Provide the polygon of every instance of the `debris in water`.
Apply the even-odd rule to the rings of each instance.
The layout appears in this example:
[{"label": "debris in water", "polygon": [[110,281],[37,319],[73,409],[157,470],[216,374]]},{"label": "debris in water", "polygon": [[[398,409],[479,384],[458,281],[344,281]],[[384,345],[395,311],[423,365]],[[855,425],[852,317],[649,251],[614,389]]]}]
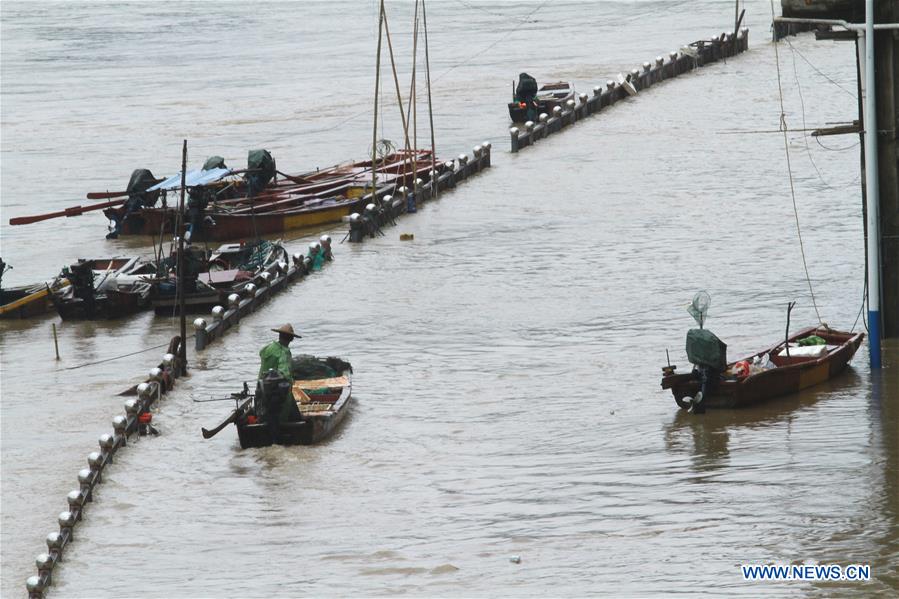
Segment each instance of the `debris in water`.
[{"label": "debris in water", "polygon": [[521,557],[517,555],[515,555],[510,558],[510,562],[515,564],[519,564],[521,561]]}]

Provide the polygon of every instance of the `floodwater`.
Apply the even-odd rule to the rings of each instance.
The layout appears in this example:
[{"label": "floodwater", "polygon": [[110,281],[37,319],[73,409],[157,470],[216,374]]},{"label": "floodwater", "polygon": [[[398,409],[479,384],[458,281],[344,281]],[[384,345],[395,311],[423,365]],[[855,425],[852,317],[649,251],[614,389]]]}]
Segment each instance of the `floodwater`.
[{"label": "floodwater", "polygon": [[[508,154],[506,104],[512,79],[524,69],[542,81],[567,79],[581,92],[662,53],[733,28],[733,3],[720,1],[481,2],[457,0],[427,4],[437,151],[448,159],[484,141],[493,142],[493,167],[361,246],[338,245],[334,263],[280,295],[190,362],[191,375],[162,401],[154,418],[162,436],[137,439],[118,455],[54,577],[53,597],[409,595],[490,596],[689,595],[895,596],[899,583],[899,349],[888,343],[883,371],[871,373],[865,344],[843,377],[762,408],[682,415],[658,382],[666,351],[684,369],[683,335],[693,322],[683,308],[700,288],[713,296],[708,326],[728,343],[731,357],[769,345],[784,333],[786,302],[798,299],[793,328],[816,322],[799,246],[781,135],[776,131],[780,113],[769,1],[746,1],[751,51],[651,89],[517,155]],[[240,167],[249,148],[267,147],[285,172],[300,172],[364,156],[370,146],[377,3],[367,2],[2,3],[2,257],[16,268],[3,281],[11,285],[49,278],[74,258],[153,251],[148,239],[107,241],[99,213],[10,228],[8,218],[84,204],[84,192],[123,187],[134,167],[168,175],[179,169],[181,140],[188,139],[191,166],[216,153]],[[178,324],[145,314],[125,321],[64,324],[54,317],[0,324],[2,360],[2,596],[20,596],[89,451],[123,407],[117,393],[143,378],[164,349],[99,362],[167,343]],[[268,328],[290,321],[303,335],[293,352],[340,355],[354,363],[356,406],[338,434],[321,446],[240,451],[233,427],[205,442],[199,432],[227,415],[228,402],[194,403],[236,390],[257,371],[257,351],[273,337]],[[813,139],[798,132],[789,135],[798,217],[820,318],[838,328],[858,328],[865,270],[856,137]],[[779,46],[786,120],[796,130],[856,116],[854,48],[805,34]],[[738,566],[751,563],[870,564],[871,582],[746,582]],[[387,5],[402,85],[408,91],[413,3]],[[380,98],[389,119],[377,136],[400,140],[392,86]],[[290,241],[298,250],[322,232],[308,230]],[[60,361],[54,359],[51,328],[58,324]],[[421,104],[419,138],[427,139],[426,110]]]}]

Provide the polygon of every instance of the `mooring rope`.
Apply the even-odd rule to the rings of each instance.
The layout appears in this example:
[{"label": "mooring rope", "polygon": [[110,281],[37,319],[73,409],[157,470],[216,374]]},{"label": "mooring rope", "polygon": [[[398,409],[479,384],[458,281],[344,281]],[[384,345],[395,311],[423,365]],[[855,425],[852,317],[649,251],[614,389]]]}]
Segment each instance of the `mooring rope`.
[{"label": "mooring rope", "polygon": [[[784,104],[781,73],[779,63],[778,42],[774,42],[775,55],[780,106],[780,127],[783,133],[784,146],[793,208],[802,261],[813,305],[819,324],[823,322],[820,316],[808,268],[802,237],[797,205],[789,150],[788,129],[786,122]],[[774,1],[770,0],[772,19],[776,18],[774,5]]]},{"label": "mooring rope", "polygon": [[[805,107],[804,102],[804,98],[802,93],[797,64],[795,50],[792,57],[793,70],[798,94],[799,95],[803,129],[807,128]],[[802,135],[808,158],[823,185],[830,189],[834,189],[824,178],[813,158],[808,140],[808,135]],[[791,44],[787,42],[791,49],[793,49]]]},{"label": "mooring rope", "polygon": [[838,83],[829,77],[819,69],[798,50],[797,50],[787,38],[785,40],[794,54],[798,55],[818,74],[856,100],[856,94],[848,90]]},{"label": "mooring rope", "polygon": [[171,341],[159,345],[150,347],[129,353],[100,360],[75,366],[67,367],[63,370],[72,370],[86,367],[108,362],[131,356],[136,355],[164,347],[168,347],[170,345]]}]

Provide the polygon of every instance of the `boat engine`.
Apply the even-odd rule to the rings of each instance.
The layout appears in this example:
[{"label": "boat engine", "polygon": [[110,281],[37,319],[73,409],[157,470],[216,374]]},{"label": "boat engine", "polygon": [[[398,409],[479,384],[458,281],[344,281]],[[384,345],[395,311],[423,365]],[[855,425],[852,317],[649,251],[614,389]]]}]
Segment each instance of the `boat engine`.
[{"label": "boat engine", "polygon": [[94,316],[95,308],[95,298],[96,294],[94,278],[94,273],[92,269],[92,262],[85,260],[79,260],[78,263],[71,265],[69,275],[63,270],[63,276],[67,276],[72,284],[73,292],[73,296],[81,300],[85,316],[90,319]]},{"label": "boat engine", "polygon": [[[258,383],[257,392],[254,399],[255,411],[257,418],[262,418],[268,425],[273,441],[277,440],[279,432],[279,426],[285,411],[285,404],[292,401],[291,382],[275,369],[270,369]],[[294,403],[294,410],[298,411]]]},{"label": "boat engine", "polygon": [[686,351],[689,362],[694,365],[694,374],[700,381],[700,390],[694,398],[685,397],[684,401],[689,404],[689,411],[696,413],[704,413],[704,408],[701,403],[704,396],[717,385],[721,373],[727,368],[726,353],[727,346],[710,331],[703,328],[710,304],[710,296],[705,290],[696,293],[691,303],[686,310],[693,316],[700,328],[689,330],[686,337]]},{"label": "boat engine", "polygon": [[702,399],[717,382],[721,373],[727,368],[726,355],[726,345],[711,332],[704,329],[692,329],[687,332],[686,345],[686,350],[688,358],[701,382],[701,390],[693,400],[693,405],[699,405]]},{"label": "boat engine", "polygon": [[274,177],[276,173],[276,164],[274,159],[270,153],[264,149],[250,150],[248,154],[248,172],[246,179],[250,195],[254,195],[260,192]]},{"label": "boat engine", "polygon": [[106,239],[116,239],[121,232],[123,223],[135,212],[143,208],[152,208],[157,202],[160,195],[160,190],[146,191],[159,182],[148,169],[134,169],[126,189],[128,197],[123,206],[115,213],[114,217],[110,222],[110,231]]}]

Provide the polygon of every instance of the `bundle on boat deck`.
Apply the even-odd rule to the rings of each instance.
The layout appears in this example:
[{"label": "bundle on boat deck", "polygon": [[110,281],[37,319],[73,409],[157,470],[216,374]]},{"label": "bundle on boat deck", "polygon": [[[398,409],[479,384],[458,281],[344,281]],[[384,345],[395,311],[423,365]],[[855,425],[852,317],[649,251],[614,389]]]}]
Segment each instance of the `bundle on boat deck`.
[{"label": "bundle on boat deck", "polygon": [[[796,392],[831,379],[843,371],[856,352],[864,337],[863,333],[841,332],[822,326],[808,328],[769,348],[737,361],[728,363],[726,369],[713,380],[707,393],[702,396],[702,405],[707,408],[733,408],[747,406]],[[678,406],[685,409],[691,408],[689,398],[695,398],[701,387],[699,371],[695,369],[688,374],[673,374],[672,370],[665,368],[666,372],[661,381],[662,389],[670,389]],[[812,336],[820,337],[824,341],[823,345],[806,348],[798,346],[797,342]],[[765,365],[759,367],[753,366],[747,376],[741,376],[743,368],[740,362]],[[788,357],[786,347],[787,343],[791,344]]]}]

